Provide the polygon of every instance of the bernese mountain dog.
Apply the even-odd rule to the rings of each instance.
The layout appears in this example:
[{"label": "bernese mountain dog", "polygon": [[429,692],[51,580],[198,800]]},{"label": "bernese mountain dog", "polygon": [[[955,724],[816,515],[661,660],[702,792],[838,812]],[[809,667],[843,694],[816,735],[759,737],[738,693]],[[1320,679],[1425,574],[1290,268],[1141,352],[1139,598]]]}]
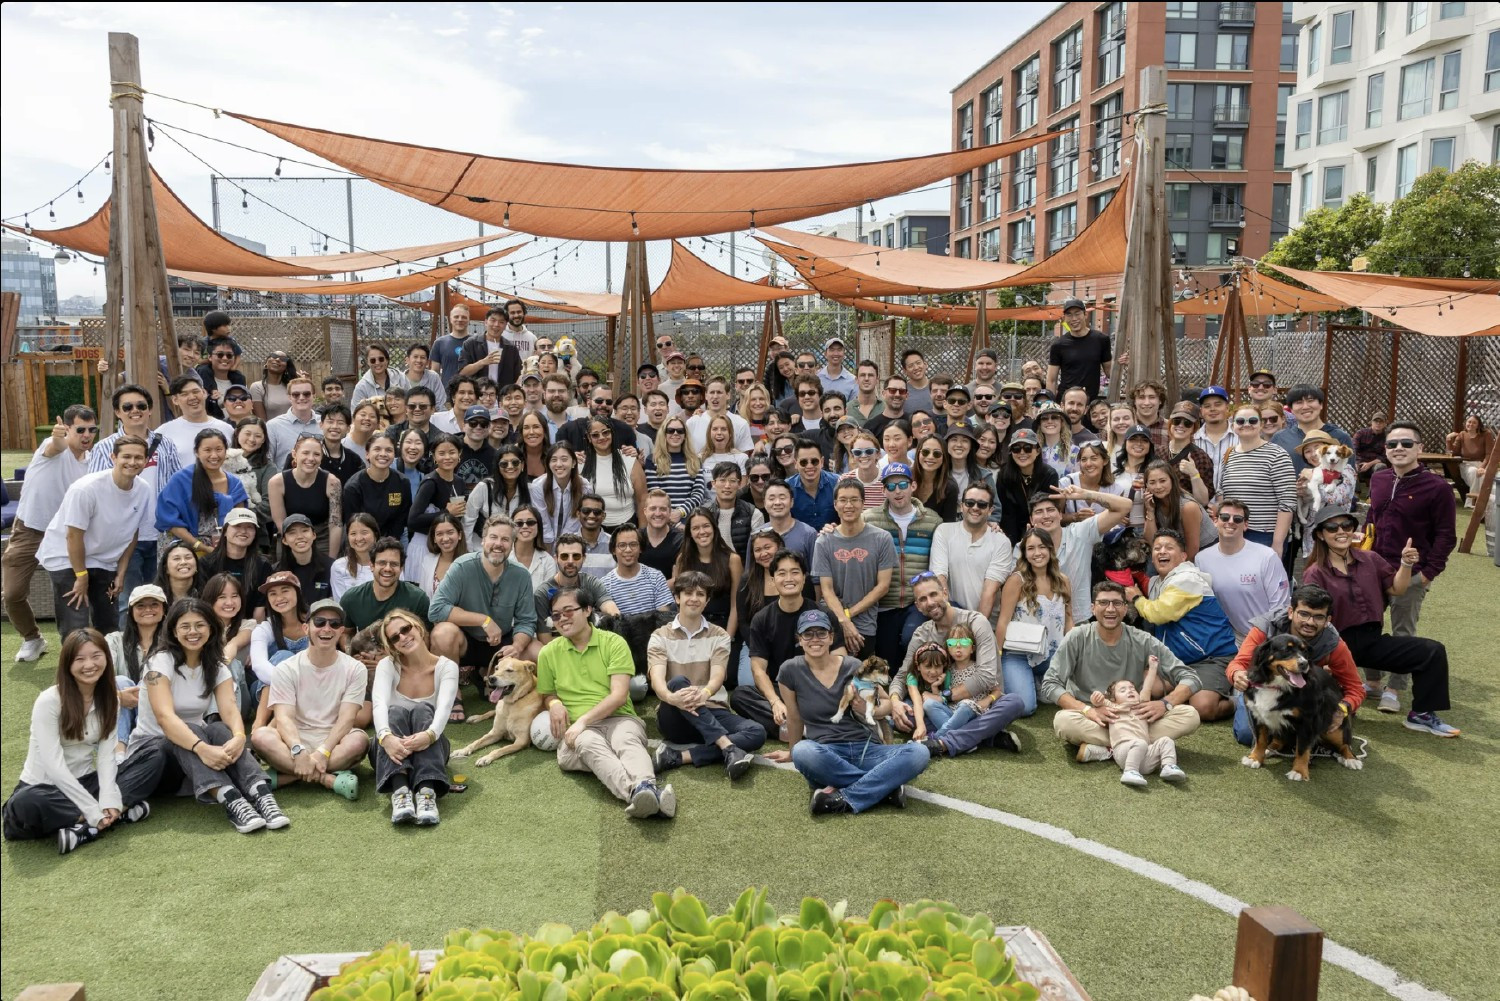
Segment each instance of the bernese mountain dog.
[{"label": "bernese mountain dog", "polygon": [[1329,731],[1339,711],[1342,690],[1329,671],[1311,661],[1306,643],[1291,634],[1280,634],[1269,638],[1256,648],[1248,676],[1250,687],[1243,695],[1256,737],[1252,751],[1241,759],[1243,765],[1260,769],[1269,750],[1293,752],[1293,764],[1286,777],[1294,781],[1309,781],[1309,759],[1314,748],[1320,741],[1332,748],[1343,766],[1357,771],[1364,765],[1351,748],[1352,722],[1347,715],[1338,729]]}]

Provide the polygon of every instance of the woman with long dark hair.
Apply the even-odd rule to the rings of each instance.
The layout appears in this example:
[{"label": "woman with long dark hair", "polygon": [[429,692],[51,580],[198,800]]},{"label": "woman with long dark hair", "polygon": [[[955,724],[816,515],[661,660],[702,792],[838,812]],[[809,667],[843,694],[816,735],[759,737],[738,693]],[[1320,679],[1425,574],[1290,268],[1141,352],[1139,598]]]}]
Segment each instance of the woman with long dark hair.
[{"label": "woman with long dark hair", "polygon": [[153,583],[134,588],[129,595],[127,612],[118,631],[108,634],[106,641],[114,671],[120,709],[116,733],[116,754],[122,757],[137,716],[140,680],[166,611],[166,594]]},{"label": "woman with long dark hair", "polygon": [[578,507],[587,488],[576,470],[576,458],[570,446],[559,441],[548,449],[547,456],[548,473],[530,484],[531,503],[543,514],[543,541],[550,547],[559,535],[579,532]]},{"label": "woman with long dark hair", "polygon": [[175,538],[191,544],[198,555],[205,555],[217,542],[223,519],[233,507],[248,505],[248,498],[241,481],[223,470],[228,447],[225,435],[214,427],[197,432],[194,442],[194,464],[181,470],[172,477],[157,497],[156,528],[161,534],[159,545],[164,547]]},{"label": "woman with long dark hair", "polygon": [[1039,441],[1034,431],[1023,428],[1012,433],[1005,461],[998,474],[996,487],[1001,507],[1000,522],[1002,529],[1008,538],[1019,539],[1028,527],[1030,512],[1030,498],[1037,493],[1046,493],[1059,482],[1056,471],[1041,461]]},{"label": "woman with long dark hair", "polygon": [[344,550],[340,558],[333,563],[330,574],[330,593],[335,600],[339,600],[349,588],[373,579],[372,555],[374,546],[378,539],[379,526],[371,515],[362,513],[349,519]]},{"label": "woman with long dark hair", "polygon": [[771,480],[777,478],[774,462],[765,454],[755,454],[750,457],[746,464],[745,486],[737,493],[737,499],[748,502],[765,518],[769,517],[765,509],[765,491]]},{"label": "woman with long dark hair", "polygon": [[255,707],[246,673],[251,638],[256,621],[246,615],[248,605],[246,588],[238,578],[226,573],[219,573],[210,577],[202,588],[201,599],[213,609],[216,621],[222,630],[224,645],[223,656],[235,681],[236,696],[242,718],[253,717]]},{"label": "woman with long dark hair", "polygon": [[527,570],[531,578],[533,591],[553,578],[558,570],[556,562],[541,546],[541,512],[528,502],[516,508],[511,516],[514,529],[514,539],[510,558]]},{"label": "woman with long dark hair", "polygon": [[168,605],[183,597],[197,597],[203,582],[199,561],[193,544],[174,538],[163,550],[155,584],[164,591]]},{"label": "woman with long dark hair", "polygon": [[258,534],[258,524],[253,511],[238,507],[228,515],[219,543],[211,554],[200,561],[200,574],[206,579],[218,573],[227,573],[238,580],[244,593],[246,617],[250,616],[264,607],[258,591],[259,586],[273,572],[270,563],[257,550],[255,545]]},{"label": "woman with long dark hair", "polygon": [[[1101,441],[1088,441],[1078,447],[1078,470],[1060,479],[1059,487],[1075,485],[1087,491],[1111,493],[1121,496],[1129,496],[1129,482],[1116,481],[1111,466],[1108,446]],[[1071,524],[1104,512],[1106,508],[1102,505],[1084,500],[1067,501],[1062,517],[1063,524]]]},{"label": "woman with long dark hair", "polygon": [[421,537],[421,544],[408,547],[404,579],[419,585],[430,600],[435,593],[436,588],[456,559],[468,553],[462,522],[446,511],[433,518],[429,531]]},{"label": "woman with long dark hair", "polygon": [[598,495],[605,505],[604,529],[610,532],[627,523],[641,525],[644,521],[644,502],[648,487],[642,466],[634,455],[625,455],[613,447],[613,428],[609,419],[593,416],[587,422],[588,448],[581,472],[582,478],[593,486],[593,492]]},{"label": "woman with long dark hair", "polygon": [[843,476],[852,469],[853,461],[850,452],[856,437],[861,428],[851,417],[839,418],[834,431],[834,442],[828,465],[829,470]]},{"label": "woman with long dark hair", "polygon": [[150,815],[146,798],[156,788],[162,764],[160,755],[144,754],[118,767],[112,740],[119,710],[113,668],[105,637],[93,629],[79,629],[69,634],[62,645],[54,685],[41,692],[33,706],[28,750],[17,786],[3,806],[3,836],[8,840],[36,839],[55,836],[60,855],[96,839],[118,821],[138,822]]},{"label": "woman with long dark hair", "polygon": [[1001,433],[991,426],[985,425],[976,430],[975,458],[979,465],[993,476],[998,472],[1001,464],[1001,455],[1000,451]]},{"label": "woman with long dark hair", "polygon": [[367,369],[353,389],[350,401],[350,406],[358,406],[364,399],[381,396],[392,386],[398,386],[403,389],[410,389],[410,384],[404,373],[390,367],[389,351],[383,343],[372,343],[365,348]]},{"label": "woman with long dark hair", "polygon": [[[1023,715],[1031,715],[1037,708],[1036,680],[1044,675],[1061,640],[1073,626],[1071,584],[1061,569],[1050,533],[1029,527],[1022,534],[1018,545],[1021,555],[1016,568],[1002,587],[996,641],[1002,653],[1003,690],[1020,695],[1023,705]],[[1003,648],[1010,623],[1024,623],[1043,626],[1046,642],[1042,651],[1035,653],[1021,653]]]},{"label": "woman with long dark hair", "polygon": [[956,493],[960,498],[969,485],[984,484],[994,493],[993,476],[979,464],[977,457],[977,436],[972,428],[962,425],[956,425],[949,428],[943,439],[945,452],[949,460],[950,474],[956,487]]},{"label": "woman with long dark hair", "polygon": [[1138,533],[1143,532],[1145,523],[1145,468],[1158,459],[1148,428],[1136,423],[1125,431],[1121,450],[1116,459],[1114,472],[1117,480],[1129,485],[1130,494],[1133,504],[1129,524]]},{"label": "woman with long dark hair", "polygon": [[723,628],[733,636],[737,627],[737,617],[733,600],[738,590],[742,569],[742,558],[732,552],[718,530],[718,518],[714,511],[700,507],[691,512],[686,520],[685,537],[674,568],[673,578],[685,571],[691,570],[706,573],[715,585],[703,614],[708,621]]},{"label": "woman with long dark hair", "polygon": [[1215,472],[1213,460],[1193,439],[1200,425],[1200,411],[1196,405],[1185,401],[1174,406],[1168,419],[1168,447],[1163,457],[1175,470],[1183,493],[1188,494],[1201,505],[1206,506],[1213,497]]},{"label": "woman with long dark hair", "polygon": [[957,519],[960,494],[950,474],[950,458],[942,440],[935,435],[928,435],[918,441],[915,448],[915,460],[912,464],[913,474],[913,497],[929,509],[937,512],[944,522],[949,522]]},{"label": "woman with long dark hair", "polygon": [[392,469],[407,482],[413,502],[426,472],[428,447],[427,435],[418,429],[409,428],[401,432],[397,440],[397,459]]},{"label": "woman with long dark hair", "polygon": [[767,435],[770,440],[769,452],[780,478],[792,481],[799,475],[795,464],[796,436],[789,433],[782,433],[774,436]]},{"label": "woman with long dark hair", "polygon": [[268,354],[264,363],[262,379],[249,386],[254,415],[264,423],[285,413],[291,408],[287,387],[289,382],[300,374],[287,352],[274,350]]},{"label": "woman with long dark hair", "polygon": [[443,434],[433,439],[431,447],[432,471],[424,478],[415,495],[408,519],[411,548],[415,549],[426,544],[426,537],[436,516],[442,512],[457,518],[462,533],[462,521],[467,509],[467,486],[455,476],[462,456],[462,440],[453,435]]},{"label": "woman with long dark hair", "polygon": [[[779,594],[772,575],[771,564],[776,553],[785,547],[784,537],[771,527],[763,527],[752,535],[750,543],[750,559],[735,595],[737,630],[734,638],[737,649],[731,653],[731,669],[725,676],[735,678],[735,685],[753,685],[747,646],[750,622],[760,610],[778,599]],[[809,579],[805,592],[808,599],[816,599]]]},{"label": "woman with long dark hair", "polygon": [[387,436],[377,435],[369,441],[365,454],[365,468],[353,476],[343,487],[343,514],[346,521],[359,514],[369,514],[377,524],[376,536],[405,539],[413,496],[409,482],[392,468],[396,458],[396,446]]},{"label": "woman with long dark hair", "polygon": [[527,410],[521,417],[518,430],[518,442],[524,462],[524,473],[528,482],[538,479],[547,472],[546,454],[549,443],[549,434],[546,422],[537,411]]},{"label": "woman with long dark hair", "polygon": [[233,437],[233,447],[239,449],[247,469],[241,467],[234,474],[246,491],[250,506],[257,516],[259,524],[263,526],[270,524],[269,485],[270,478],[278,471],[272,463],[268,429],[265,420],[252,416],[240,420],[235,426]]},{"label": "woman with long dark hair", "polygon": [[[234,694],[233,679],[223,659],[222,635],[210,606],[196,599],[182,599],[171,606],[143,680],[146,693],[127,753],[126,765],[138,754],[159,754],[164,756],[157,791],[190,791],[200,802],[221,804],[235,830],[245,834],[266,828],[279,829],[290,825],[272,794],[269,782],[250,750]],[[204,717],[217,710],[219,720],[209,723]]]},{"label": "woman with long dark hair", "polygon": [[413,821],[421,827],[439,824],[437,800],[449,790],[447,765],[451,749],[443,734],[458,694],[459,670],[453,660],[432,653],[426,624],[413,613],[400,608],[389,613],[377,627],[386,655],[378,664],[371,694],[377,740],[371,750],[377,791],[391,796],[393,825]]},{"label": "woman with long dark hair", "polygon": [[1202,533],[1206,515],[1202,507],[1192,498],[1182,494],[1175,469],[1166,461],[1156,460],[1147,465],[1144,475],[1143,505],[1144,509],[1144,538],[1154,539],[1157,531],[1167,528],[1178,532],[1183,536],[1188,561],[1194,559],[1200,548],[1215,541],[1216,537],[1203,538]]},{"label": "woman with long dark hair", "polygon": [[261,693],[270,685],[275,665],[308,648],[308,604],[296,575],[286,570],[272,575],[261,587],[269,605],[266,619],[255,626],[251,633],[249,661],[255,678],[250,684],[252,702],[257,705],[256,726],[261,725],[259,705]]},{"label": "woman with long dark hair", "polygon": [[466,502],[464,521],[466,540],[470,548],[477,552],[480,548],[482,527],[493,514],[513,515],[530,501],[529,480],[525,468],[525,459],[519,444],[507,443],[497,448],[497,460],[494,474],[483,479],[472,488]]}]

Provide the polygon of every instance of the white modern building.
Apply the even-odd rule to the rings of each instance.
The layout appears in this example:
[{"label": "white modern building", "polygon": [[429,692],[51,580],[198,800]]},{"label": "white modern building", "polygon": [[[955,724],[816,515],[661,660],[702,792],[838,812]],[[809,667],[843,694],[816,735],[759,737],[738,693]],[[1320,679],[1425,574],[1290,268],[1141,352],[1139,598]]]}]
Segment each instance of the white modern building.
[{"label": "white modern building", "polygon": [[1297,221],[1318,206],[1338,207],[1350,195],[1363,191],[1379,202],[1389,202],[1409,192],[1416,178],[1434,168],[1455,169],[1466,161],[1500,162],[1500,3],[1486,2],[1297,2],[1292,16],[1300,28],[1298,82],[1288,101],[1289,130],[1284,164],[1294,172],[1293,219]]}]

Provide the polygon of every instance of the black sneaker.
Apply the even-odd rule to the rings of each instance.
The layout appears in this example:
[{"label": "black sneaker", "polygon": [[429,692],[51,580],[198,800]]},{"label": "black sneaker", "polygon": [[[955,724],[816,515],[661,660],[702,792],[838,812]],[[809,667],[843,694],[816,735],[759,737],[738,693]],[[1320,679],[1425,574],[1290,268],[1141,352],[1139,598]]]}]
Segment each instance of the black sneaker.
[{"label": "black sneaker", "polygon": [[100,830],[83,823],[80,823],[57,831],[57,845],[59,855],[65,855],[75,850],[82,845],[96,840],[102,835]]},{"label": "black sneaker", "polygon": [[244,796],[236,792],[232,796],[225,799],[222,804],[231,823],[239,833],[246,834],[264,829],[267,825],[266,820]]},{"label": "black sneaker", "polygon": [[1014,734],[1006,729],[996,734],[993,739],[993,743],[996,748],[1013,754],[1019,754],[1021,750],[1020,746]]},{"label": "black sneaker", "polygon": [[276,830],[288,827],[291,823],[290,819],[281,811],[277,802],[270,792],[266,791],[256,797],[254,803],[255,809],[263,818],[267,829]]},{"label": "black sneaker", "polygon": [[137,823],[143,821],[149,817],[151,809],[148,801],[141,801],[128,809],[123,816],[124,820],[131,823]]},{"label": "black sneaker", "polygon": [[948,756],[946,745],[939,739],[930,737],[923,740],[923,745],[928,750],[931,759],[935,759]]},{"label": "black sneaker", "polygon": [[829,814],[846,814],[854,812],[852,808],[841,792],[836,789],[827,788],[815,790],[812,795],[810,807],[812,815]]},{"label": "black sneaker", "polygon": [[736,780],[744,776],[753,767],[753,759],[751,755],[738,747],[732,745],[723,751],[726,772],[730,780]]},{"label": "black sneaker", "polygon": [[907,805],[907,787],[904,783],[885,796],[883,802],[899,809],[905,809]]},{"label": "black sneaker", "polygon": [[663,742],[657,749],[653,756],[653,764],[655,772],[659,774],[679,767],[683,764],[682,759],[682,751]]}]

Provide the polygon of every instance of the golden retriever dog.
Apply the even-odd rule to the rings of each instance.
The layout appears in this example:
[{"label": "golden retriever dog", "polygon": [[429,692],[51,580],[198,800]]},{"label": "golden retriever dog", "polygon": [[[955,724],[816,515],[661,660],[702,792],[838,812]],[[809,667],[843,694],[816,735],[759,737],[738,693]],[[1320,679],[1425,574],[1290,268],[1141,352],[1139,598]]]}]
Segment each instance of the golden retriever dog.
[{"label": "golden retriever dog", "polygon": [[515,753],[531,745],[530,728],[533,720],[542,711],[542,699],[537,690],[536,663],[497,655],[486,678],[496,710],[470,719],[471,723],[493,717],[493,723],[488,733],[451,755],[455,759],[467,757],[506,738],[512,742],[478,759],[474,764],[483,767],[507,755]]}]

